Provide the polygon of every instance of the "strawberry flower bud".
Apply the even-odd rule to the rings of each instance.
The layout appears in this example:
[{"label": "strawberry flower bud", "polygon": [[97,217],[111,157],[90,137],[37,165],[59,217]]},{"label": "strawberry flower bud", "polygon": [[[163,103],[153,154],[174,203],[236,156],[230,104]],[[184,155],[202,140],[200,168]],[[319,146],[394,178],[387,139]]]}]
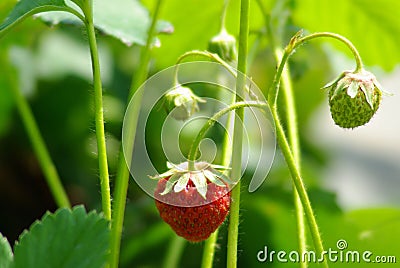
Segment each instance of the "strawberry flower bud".
[{"label": "strawberry flower bud", "polygon": [[364,70],[359,71],[359,72],[345,71],[335,80],[324,87],[325,88],[329,88],[329,104],[332,118],[337,125],[343,128],[354,128],[365,124],[370,121],[370,120],[376,112],[380,104],[382,92],[382,88],[373,74]]},{"label": "strawberry flower bud", "polygon": [[181,86],[183,85],[179,85],[175,88],[170,90],[165,94],[164,105],[168,113],[171,113],[172,117],[178,120],[185,120],[189,118],[192,114],[198,111],[198,102],[205,102],[205,101],[193,93],[191,89],[187,87]]},{"label": "strawberry flower bud", "polygon": [[222,59],[227,61],[229,62],[236,61],[237,59],[236,41],[235,37],[231,35],[224,29],[219,33],[219,34],[215,36],[210,40],[208,45],[208,49],[210,52],[218,54]]}]

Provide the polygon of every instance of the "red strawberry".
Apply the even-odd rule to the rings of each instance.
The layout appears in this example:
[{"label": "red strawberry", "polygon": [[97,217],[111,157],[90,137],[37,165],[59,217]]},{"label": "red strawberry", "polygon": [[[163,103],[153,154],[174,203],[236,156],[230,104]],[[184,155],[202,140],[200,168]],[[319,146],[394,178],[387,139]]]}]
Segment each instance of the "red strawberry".
[{"label": "red strawberry", "polygon": [[[176,169],[174,175],[162,178],[158,182],[154,196],[156,200],[156,206],[162,219],[169,224],[176,234],[192,242],[199,242],[208,238],[224,221],[229,211],[230,203],[230,190],[227,184],[214,177],[214,179],[217,183],[211,182],[208,178],[212,174],[210,169],[206,169],[204,176],[204,171],[195,171],[177,172]],[[199,187],[199,177],[206,183]],[[173,191],[172,186],[175,186]]]}]

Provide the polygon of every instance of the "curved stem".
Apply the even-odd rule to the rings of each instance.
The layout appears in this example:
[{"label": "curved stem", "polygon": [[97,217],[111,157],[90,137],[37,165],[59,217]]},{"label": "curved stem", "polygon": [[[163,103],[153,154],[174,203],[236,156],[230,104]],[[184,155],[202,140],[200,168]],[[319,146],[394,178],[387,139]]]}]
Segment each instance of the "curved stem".
[{"label": "curved stem", "polygon": [[304,37],[300,37],[301,32],[297,33],[291,40],[289,44],[285,49],[280,63],[269,91],[269,95],[268,100],[272,106],[276,106],[278,93],[279,89],[279,82],[281,78],[286,62],[287,63],[288,59],[292,54],[296,48],[308,41],[313,39],[325,37],[326,38],[332,38],[338,40],[346,45],[351,51],[355,59],[356,63],[356,67],[354,72],[360,72],[363,68],[362,60],[357,50],[353,44],[346,38],[338,34],[327,32],[319,32],[308,35]]},{"label": "curved stem", "polygon": [[[290,148],[290,146],[287,140],[281,123],[278,114],[276,107],[271,110],[276,126],[276,130],[277,140],[285,159],[289,169],[294,184],[298,193],[300,199],[302,203],[309,227],[313,242],[315,246],[318,256],[325,256],[322,254],[324,250],[318,226],[312,209],[310,200],[309,199],[299,170],[296,164],[296,161]],[[323,263],[324,267],[329,267],[325,257]]]},{"label": "curved stem", "polygon": [[[282,73],[281,83],[286,111],[286,123],[290,148],[293,152],[294,159],[299,170],[301,170],[301,158],[299,137],[298,132],[297,115],[296,111],[290,72],[290,68],[287,66]],[[298,237],[298,249],[300,254],[303,255],[307,249],[307,240],[306,233],[304,209],[295,186],[293,183],[293,196],[296,218],[296,226]],[[271,23],[271,16],[267,12],[261,0],[257,0],[259,8],[263,15],[267,31],[267,35],[271,45],[277,63],[279,63],[283,55],[283,52],[278,41],[276,39],[280,37],[274,34]],[[307,268],[308,266],[307,260],[304,260],[304,262],[300,262],[299,268]]]},{"label": "curved stem", "polygon": [[109,179],[105,134],[104,125],[103,105],[102,94],[102,85],[100,71],[100,67],[98,50],[96,40],[95,30],[93,22],[93,8],[92,1],[87,1],[83,9],[86,18],[85,23],[87,30],[89,44],[92,64],[93,76],[94,98],[95,120],[96,134],[98,154],[99,167],[102,202],[102,207],[104,215],[107,220],[111,220],[111,201]]},{"label": "curved stem", "polygon": [[[130,157],[133,151],[134,140],[136,135],[136,130],[142,98],[142,92],[139,92],[137,96],[133,99],[133,110],[131,114],[130,122],[128,125],[129,128],[127,132],[131,137],[127,140],[130,144],[126,146],[130,151],[126,152],[127,158],[125,160],[123,149],[121,144],[118,166],[117,175],[115,180],[114,201],[113,205],[111,232],[111,245],[110,264],[112,268],[117,268],[119,261],[120,245],[123,226],[127,192],[130,173],[127,164],[131,162]],[[156,32],[156,25],[160,12],[163,0],[158,0],[155,5],[154,12],[148,34],[146,45],[142,50],[139,68],[136,73],[131,85],[129,95],[128,104],[137,89],[146,79],[148,75],[148,67],[150,59],[151,45]]]},{"label": "curved stem", "polygon": [[[288,142],[293,153],[293,157],[297,167],[301,172],[301,158],[299,137],[298,130],[297,119],[297,115],[295,107],[295,103],[293,94],[293,90],[291,81],[289,68],[285,68],[282,74],[281,85],[283,90],[283,94],[286,111],[286,125],[288,134]],[[307,244],[305,222],[304,210],[298,193],[296,189],[295,185],[293,185],[293,198],[295,207],[296,219],[296,224],[298,236],[298,246],[300,254],[304,254],[307,249]],[[277,62],[282,56],[282,50],[275,46],[275,55]],[[306,258],[304,262],[300,262],[300,267],[304,268],[308,267],[307,260]]]},{"label": "curved stem", "polygon": [[240,101],[242,102],[237,102],[219,111],[210,118],[207,121],[200,130],[191,145],[190,150],[188,154],[188,160],[191,161],[195,161],[198,152],[198,148],[201,141],[204,137],[204,136],[207,132],[218,120],[220,118],[227,113],[231,111],[247,107],[267,108],[268,104],[264,102],[258,102],[254,101],[246,102]]},{"label": "curved stem", "polygon": [[193,50],[194,51],[189,51],[181,55],[178,59],[175,66],[174,73],[174,84],[177,85],[179,80],[178,79],[179,64],[183,62],[186,58],[195,56],[199,56],[207,58],[222,65],[226,70],[236,77],[238,75],[237,74],[234,68],[233,68],[226,62],[216,54],[207,51]]}]

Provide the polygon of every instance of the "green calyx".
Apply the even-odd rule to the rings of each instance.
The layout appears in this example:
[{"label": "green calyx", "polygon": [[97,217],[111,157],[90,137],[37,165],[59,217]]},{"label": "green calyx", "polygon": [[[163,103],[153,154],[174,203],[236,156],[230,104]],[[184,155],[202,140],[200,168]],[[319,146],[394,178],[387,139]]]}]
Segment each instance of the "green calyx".
[{"label": "green calyx", "polygon": [[228,177],[221,172],[216,169],[220,169],[224,170],[229,169],[223,166],[210,164],[206,162],[199,162],[195,163],[195,170],[189,170],[189,162],[184,162],[177,165],[167,162],[167,167],[170,169],[164,173],[149,178],[160,180],[158,179],[168,179],[164,190],[160,195],[165,195],[173,191],[176,193],[180,192],[186,188],[191,181],[199,193],[206,200],[207,188],[208,183],[213,183],[221,187],[227,187],[232,184]]},{"label": "green calyx", "polygon": [[191,89],[183,86],[179,84],[174,88],[170,90],[165,94],[164,99],[164,106],[169,114],[174,118],[178,120],[185,120],[189,118],[194,113],[199,110],[198,103],[201,102],[205,102],[205,101],[193,93]]},{"label": "green calyx", "polygon": [[236,40],[234,36],[229,34],[225,29],[222,29],[220,33],[212,38],[209,42],[208,46],[208,50],[211,52],[216,54],[226,61],[231,62],[237,61],[237,57]]},{"label": "green calyx", "polygon": [[370,121],[370,120],[376,112],[380,103],[383,89],[373,74],[362,69],[363,70],[357,72],[347,71],[343,72],[338,78],[324,87],[325,88],[329,88],[329,101],[332,118],[337,125],[343,128],[354,128],[365,124]]}]

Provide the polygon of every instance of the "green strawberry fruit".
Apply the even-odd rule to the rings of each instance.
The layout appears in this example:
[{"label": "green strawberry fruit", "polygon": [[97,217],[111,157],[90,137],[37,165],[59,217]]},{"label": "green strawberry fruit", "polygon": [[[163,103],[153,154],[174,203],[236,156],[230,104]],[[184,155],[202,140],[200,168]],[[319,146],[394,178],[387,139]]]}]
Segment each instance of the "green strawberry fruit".
[{"label": "green strawberry fruit", "polygon": [[376,112],[380,103],[382,94],[381,87],[373,74],[364,70],[358,72],[344,71],[339,78],[324,87],[325,88],[330,88],[329,93],[329,104],[332,118],[337,125],[343,128],[354,128],[365,124],[370,121],[370,120]]}]

